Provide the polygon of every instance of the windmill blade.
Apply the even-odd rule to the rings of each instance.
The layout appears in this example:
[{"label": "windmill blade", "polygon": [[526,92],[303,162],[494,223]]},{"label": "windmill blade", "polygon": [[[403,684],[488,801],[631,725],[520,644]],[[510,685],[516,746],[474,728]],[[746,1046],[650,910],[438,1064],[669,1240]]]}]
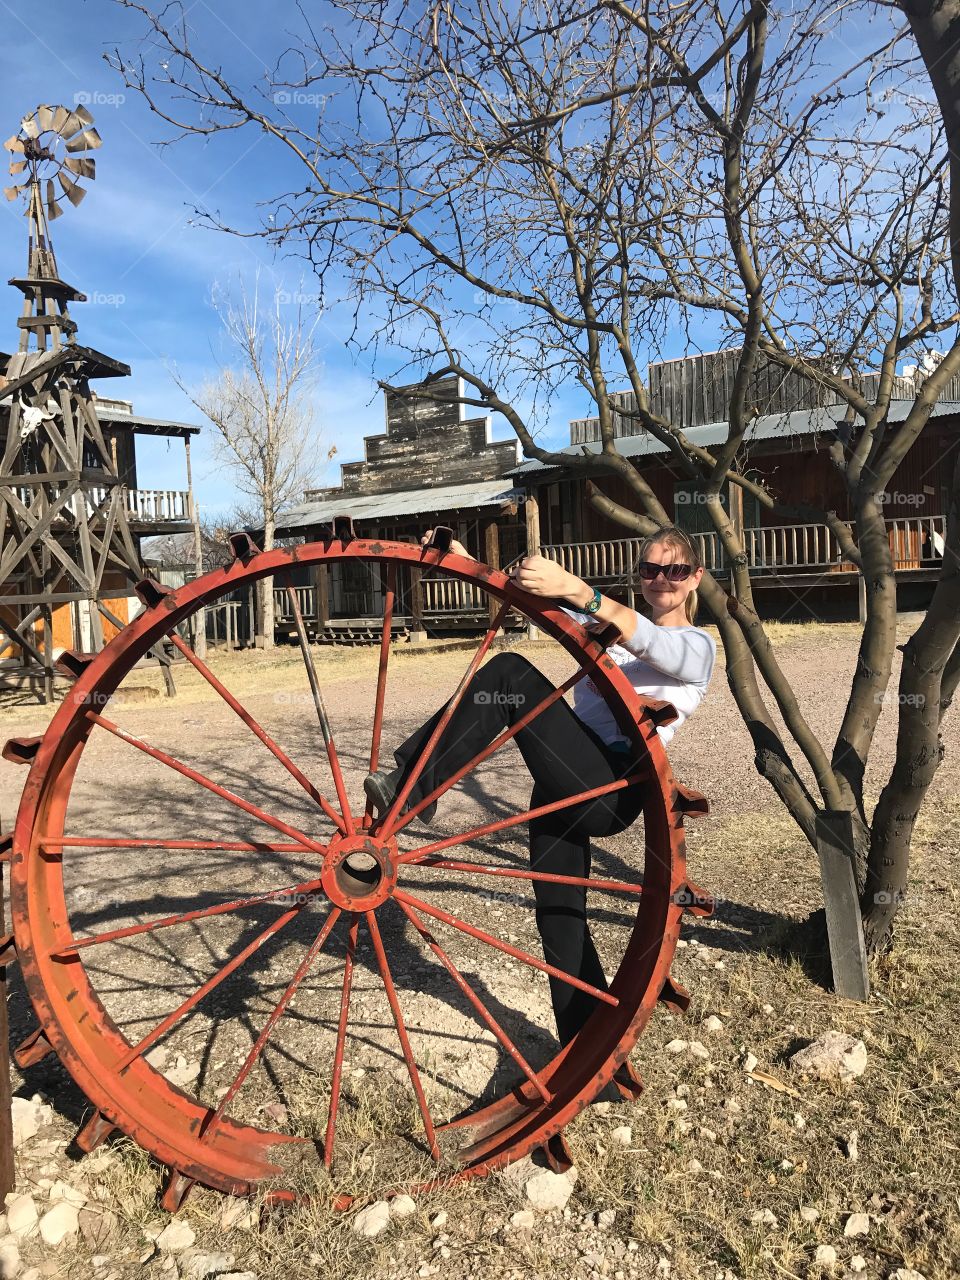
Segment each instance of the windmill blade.
[{"label": "windmill blade", "polygon": [[66,148],[68,152],[73,152],[99,148],[102,144],[102,140],[95,128],[88,128],[66,143]]},{"label": "windmill blade", "polygon": [[46,208],[48,219],[51,221],[62,215],[63,211],[61,206],[57,202],[55,195],[55,189],[52,179],[48,179],[46,185]]},{"label": "windmill blade", "polygon": [[22,154],[24,151],[24,145],[23,141],[16,133],[6,140],[3,145],[5,149],[11,152],[16,152]]},{"label": "windmill blade", "polygon": [[84,105],[78,104],[75,108],[74,113],[82,122],[86,126],[92,125],[94,118]]},{"label": "windmill blade", "polygon": [[53,130],[59,134],[62,133],[64,124],[69,118],[71,114],[66,107],[62,105],[58,105],[54,110],[54,115],[52,125]]},{"label": "windmill blade", "polygon": [[60,184],[64,194],[74,207],[78,206],[84,198],[86,192],[69,178],[62,171],[57,173],[57,178]]},{"label": "windmill blade", "polygon": [[16,199],[20,192],[25,189],[26,183],[18,186],[13,186],[4,188],[4,195],[8,201],[12,201]]},{"label": "windmill blade", "polygon": [[42,133],[51,129],[54,116],[54,109],[47,104],[41,104],[37,109],[35,115]]},{"label": "windmill blade", "polygon": [[21,129],[30,139],[36,139],[39,135],[40,130],[35,118],[35,112],[34,115],[25,116],[21,121]]},{"label": "windmill blade", "polygon": [[66,139],[71,138],[84,128],[84,123],[76,112],[68,110],[64,108],[64,117],[61,126],[57,131],[62,138]]},{"label": "windmill blade", "polygon": [[77,158],[68,156],[64,162],[65,168],[79,177],[93,180],[96,176],[96,161],[91,158]]},{"label": "windmill blade", "polygon": [[11,161],[9,170],[11,175],[15,175],[23,171],[26,167],[27,163],[25,159],[23,160],[15,160]]}]

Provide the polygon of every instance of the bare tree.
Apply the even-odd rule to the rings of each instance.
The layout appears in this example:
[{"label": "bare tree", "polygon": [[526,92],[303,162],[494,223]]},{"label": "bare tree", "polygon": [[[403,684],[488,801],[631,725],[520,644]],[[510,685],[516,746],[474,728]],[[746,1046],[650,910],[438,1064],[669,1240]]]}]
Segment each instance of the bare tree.
[{"label": "bare tree", "polygon": [[[659,0],[635,8],[624,0],[523,0],[513,5],[332,0],[327,29],[304,28],[266,83],[246,90],[193,46],[185,23],[128,0],[149,24],[150,56],[113,57],[128,83],[178,132],[213,135],[225,128],[256,128],[302,165],[303,187],[277,194],[259,234],[302,249],[322,280],[331,265],[349,278],[358,322],[350,341],[376,355],[382,341],[409,353],[402,374],[459,375],[470,389],[465,402],[501,413],[517,432],[526,455],[579,474],[618,476],[632,497],[626,506],[589,481],[590,502],[628,529],[646,532],[671,518],[639,470],[618,452],[611,386],[626,382],[640,426],[664,444],[679,473],[703,484],[709,514],[733,574],[731,588],[707,574],[703,594],[725,644],[728,681],[753,742],[756,765],[813,845],[818,813],[840,811],[851,816],[868,946],[882,945],[904,894],[913,820],[939,759],[941,721],[957,678],[959,520],[950,521],[943,572],[927,620],[908,645],[902,681],[915,680],[925,702],[901,702],[897,764],[873,812],[863,785],[896,651],[896,584],[881,499],[949,381],[960,371],[957,243],[956,120],[948,137],[913,35],[898,8],[848,0],[774,12],[764,0],[717,0],[682,6]],[[821,741],[780,666],[755,605],[742,532],[719,499],[730,483],[784,519],[826,523],[866,580],[867,617],[838,735]],[[757,380],[772,370],[792,374],[845,409],[826,446],[850,498],[851,522],[813,504],[799,506],[749,475]],[[724,442],[708,450],[656,410],[641,376],[644,360],[675,352],[678,334],[736,350]],[[534,423],[556,388],[574,383],[590,393],[600,422],[600,456],[572,456],[542,447]],[[926,354],[931,368],[904,416],[891,414],[899,362]],[[909,16],[922,47],[955,38],[918,0]],[[280,105],[321,100],[320,119]]]},{"label": "bare tree", "polygon": [[[241,492],[252,502],[251,524],[262,528],[264,550],[273,549],[278,515],[291,501],[301,498],[305,486],[313,480],[319,457],[319,434],[315,428],[311,399],[316,356],[314,338],[316,319],[308,321],[300,304],[293,304],[291,318],[287,319],[288,295],[277,290],[268,306],[261,304],[258,284],[250,295],[241,283],[234,298],[221,298],[217,303],[227,347],[227,360],[214,378],[197,388],[190,388],[178,377],[178,385],[217,429],[220,454]],[[273,579],[263,579],[258,586],[257,644],[268,648],[274,645]]]}]

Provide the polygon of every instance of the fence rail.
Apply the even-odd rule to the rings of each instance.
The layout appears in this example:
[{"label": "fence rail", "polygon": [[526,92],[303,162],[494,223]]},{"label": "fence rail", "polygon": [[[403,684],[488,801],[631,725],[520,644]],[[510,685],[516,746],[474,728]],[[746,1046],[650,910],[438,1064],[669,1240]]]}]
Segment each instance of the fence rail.
[{"label": "fence rail", "polygon": [[[854,570],[854,565],[847,560],[833,530],[825,524],[793,524],[748,529],[744,530],[744,547],[750,571],[758,576],[795,571],[825,571]],[[637,537],[585,543],[543,544],[541,552],[584,580],[633,582],[632,567],[636,561],[642,541]],[[946,528],[946,516],[938,515],[897,518],[885,520],[895,568],[901,571],[932,567],[942,558]],[[712,571],[724,569],[724,553],[717,532],[692,534],[706,568]]]}]

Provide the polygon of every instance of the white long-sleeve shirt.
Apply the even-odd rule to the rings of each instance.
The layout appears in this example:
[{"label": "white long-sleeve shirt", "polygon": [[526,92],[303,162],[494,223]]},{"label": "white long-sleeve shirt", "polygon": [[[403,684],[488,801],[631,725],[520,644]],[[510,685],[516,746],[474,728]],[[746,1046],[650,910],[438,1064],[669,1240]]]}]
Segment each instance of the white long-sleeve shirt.
[{"label": "white long-sleeve shirt", "polygon": [[[671,740],[676,730],[697,709],[705,694],[716,660],[716,645],[709,633],[695,626],[661,627],[640,614],[636,614],[637,624],[632,635],[609,647],[606,651],[640,695],[669,702],[677,709],[678,717],[672,724],[659,727],[658,731],[664,744]],[[627,744],[627,739],[593,681],[586,677],[573,687],[573,708],[578,717],[610,745]],[[565,612],[589,629],[606,625],[584,611],[564,608]]]}]

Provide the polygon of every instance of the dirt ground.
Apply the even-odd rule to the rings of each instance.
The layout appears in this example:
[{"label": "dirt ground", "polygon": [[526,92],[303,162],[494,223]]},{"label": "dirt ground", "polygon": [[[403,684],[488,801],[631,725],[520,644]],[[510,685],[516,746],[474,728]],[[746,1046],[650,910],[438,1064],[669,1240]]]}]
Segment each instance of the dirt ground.
[{"label": "dirt ground", "polygon": [[[960,1088],[957,893],[960,829],[956,722],[947,723],[947,756],[927,800],[916,848],[910,898],[893,953],[878,968],[870,1004],[845,1003],[823,990],[818,957],[797,955],[790,943],[793,926],[819,904],[816,859],[753,767],[748,737],[719,670],[706,701],[670,747],[677,777],[710,797],[712,816],[687,826],[690,874],[718,897],[714,919],[686,923],[673,972],[695,997],[685,1021],[659,1012],[633,1055],[647,1088],[639,1102],[587,1110],[567,1131],[580,1176],[567,1208],[512,1227],[510,1218],[527,1207],[519,1179],[499,1175],[424,1199],[417,1213],[368,1242],[326,1207],[330,1194],[257,1232],[227,1232],[237,1270],[259,1275],[425,1276],[457,1266],[464,1275],[754,1277],[835,1274],[885,1278],[908,1266],[930,1280],[960,1275],[960,1213],[954,1115]],[[68,849],[62,867],[74,934],[101,932],[309,880],[315,864],[301,854],[94,849]],[[117,724],[318,839],[331,830],[310,799],[196,672],[177,668],[178,697],[167,700],[154,670],[135,670],[106,712]],[[341,1147],[331,1189],[373,1194],[424,1169],[422,1147],[404,1136],[419,1125],[404,1061],[368,939],[361,935],[346,1056]],[[67,814],[69,835],[229,841],[274,838],[261,824],[99,728],[84,753]],[[431,1109],[442,1119],[502,1091],[517,1071],[392,904],[380,913],[384,942]],[[85,969],[113,1021],[135,1043],[271,923],[281,908],[269,902],[86,950]],[[186,1089],[213,1104],[222,1096],[322,922],[325,908],[315,903],[175,1025],[156,1060],[160,1068],[194,1075]],[[298,1134],[323,1132],[345,949],[339,927],[281,1022],[230,1114]],[[210,665],[260,723],[333,798],[322,743],[298,652],[284,648],[273,653],[215,654]],[[535,1068],[555,1051],[546,977],[529,966],[441,924],[436,936]],[[816,732],[834,732],[856,653],[856,626],[772,627],[779,657]],[[411,891],[539,957],[529,884],[412,867],[403,882]],[[373,707],[376,652],[320,648],[315,654],[350,798],[360,804]],[[158,1170],[122,1143],[117,1158],[101,1176],[119,1221],[97,1275],[175,1274],[158,1253],[140,1262],[153,1229]],[[530,782],[511,745],[444,799],[429,830],[412,824],[404,848],[525,808]],[[397,652],[391,662],[383,747],[396,745],[449,695],[469,658],[465,652]],[[790,1052],[829,1028],[852,1033],[868,1046],[868,1072],[847,1088],[798,1080],[785,1065]],[[16,1092],[48,1096],[55,1108],[54,1132],[67,1137],[83,1116],[85,1101],[54,1058],[15,1075]],[[595,934],[606,969],[616,970],[633,919],[624,899],[593,893]],[[596,842],[593,874],[636,882],[641,874],[642,831]],[[52,1256],[35,1240],[22,1241],[22,1255],[47,1275],[88,1276],[92,1249],[82,1240]],[[202,1245],[223,1249],[222,1197],[197,1191],[184,1208]],[[524,866],[525,828],[471,842],[484,860]],[[866,790],[876,797],[891,763],[895,707],[884,707]],[[0,708],[5,736],[42,732],[50,712],[13,699]],[[571,672],[572,661],[549,641],[517,644],[555,682]],[[11,827],[24,771],[0,764],[0,826]],[[14,1044],[35,1024],[14,970],[9,1012]],[[27,1143],[18,1154],[23,1184],[46,1181]],[[743,1070],[748,1053],[783,1089],[758,1083]],[[870,1216],[865,1236],[843,1234],[853,1212]],[[836,1249],[835,1263],[814,1262],[821,1245]],[[331,1190],[319,1172],[296,1175]],[[704,1057],[677,1041],[704,1043]]]}]

